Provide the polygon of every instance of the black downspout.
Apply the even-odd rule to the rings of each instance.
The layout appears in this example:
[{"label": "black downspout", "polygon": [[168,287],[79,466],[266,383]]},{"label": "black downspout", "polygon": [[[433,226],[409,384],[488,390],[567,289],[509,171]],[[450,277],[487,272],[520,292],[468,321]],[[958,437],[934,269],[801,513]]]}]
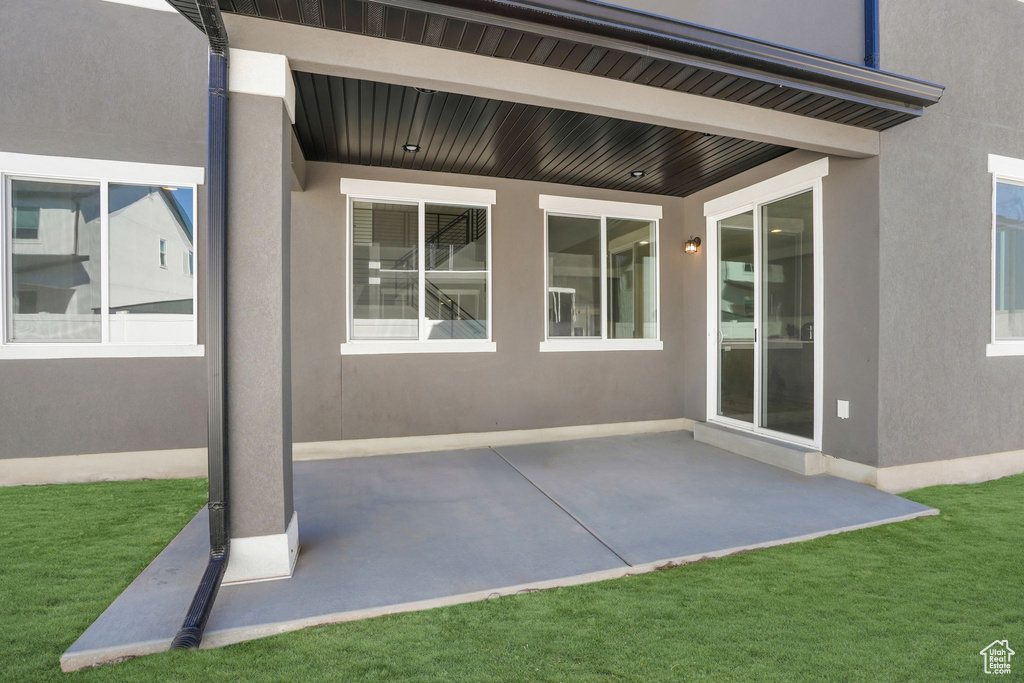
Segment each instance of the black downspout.
[{"label": "black downspout", "polygon": [[196,5],[209,29],[205,30],[210,39],[208,113],[206,263],[206,355],[208,390],[208,503],[210,548],[208,564],[180,629],[172,642],[171,649],[198,649],[228,563],[230,546],[228,505],[228,457],[226,440],[225,341],[227,330],[225,314],[226,192],[228,50],[226,37],[215,0],[197,0]]},{"label": "black downspout", "polygon": [[865,0],[864,7],[865,64],[868,68],[880,69],[880,44],[879,0]]}]

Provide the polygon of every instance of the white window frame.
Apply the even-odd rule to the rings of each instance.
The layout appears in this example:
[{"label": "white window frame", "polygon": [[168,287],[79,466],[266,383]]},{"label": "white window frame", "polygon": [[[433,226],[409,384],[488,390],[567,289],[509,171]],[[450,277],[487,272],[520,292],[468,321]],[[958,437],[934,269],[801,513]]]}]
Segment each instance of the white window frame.
[{"label": "white window frame", "polygon": [[[824,357],[825,335],[824,286],[824,247],[823,178],[829,174],[829,161],[827,157],[705,203],[706,232],[704,241],[706,272],[707,353],[706,360],[706,420],[739,430],[766,436],[782,441],[820,449],[822,441],[824,409]],[[814,325],[814,437],[808,439],[754,425],[718,415],[718,331],[719,323],[718,222],[748,211],[753,211],[755,238],[755,262],[760,263],[760,243],[756,237],[760,229],[760,207],[809,191],[813,191]],[[758,344],[763,342],[763,335],[758,335],[762,342],[755,342],[754,367],[754,405],[755,425],[760,409],[761,355]],[[755,279],[755,325],[760,328],[761,284]]]},{"label": "white window frame", "polygon": [[[663,206],[657,205],[587,199],[567,196],[539,195],[539,206],[543,211],[543,278],[543,291],[544,339],[539,346],[539,352],[638,351],[663,351],[663,343],[661,339],[661,267],[662,246],[660,238],[660,223],[663,216]],[[567,338],[549,336],[549,283],[548,263],[549,259],[548,216],[559,216],[598,219],[600,223],[601,259],[601,337]],[[633,339],[608,339],[608,314],[607,279],[608,257],[606,239],[608,218],[648,221],[654,223],[653,237],[655,245],[655,316],[656,334],[655,338]]]},{"label": "white window frame", "polygon": [[996,256],[997,230],[997,192],[999,183],[1024,186],[1024,160],[989,154],[988,159],[988,172],[992,175],[991,198],[991,243],[990,328],[989,340],[986,346],[986,357],[1024,356],[1024,339],[997,339],[995,327],[997,292]]},{"label": "white window frame", "polygon": [[158,266],[163,269],[168,269],[168,262],[167,239],[163,237],[158,237]]},{"label": "white window frame", "polygon": [[[188,342],[148,344],[109,342],[110,313],[109,306],[109,217],[107,209],[109,184],[188,187],[193,191],[193,216],[197,215],[198,187],[204,183],[204,168],[194,167],[0,152],[0,228],[2,236],[0,240],[0,360],[33,359],[159,357],[198,357],[204,355],[204,346],[198,343],[197,282],[193,282],[193,308],[192,339]],[[79,182],[98,185],[100,194],[101,318],[101,342],[8,342],[8,293],[13,286],[13,275],[9,260],[13,241],[13,230],[8,231],[8,218],[12,212],[10,179],[21,179],[34,181]]]},{"label": "white window frame", "polygon": [[[492,251],[493,237],[492,208],[496,201],[496,191],[484,189],[356,179],[341,179],[340,192],[346,197],[345,232],[345,281],[346,301],[344,341],[340,345],[340,355],[357,355],[496,352],[496,344],[493,340],[493,266]],[[356,201],[381,202],[392,202],[417,205],[418,211],[419,298],[418,327],[419,339],[393,340],[351,339],[354,324],[351,275],[353,271],[353,206]],[[487,293],[487,338],[480,340],[431,340],[426,338],[424,289],[426,277],[425,262],[425,204],[447,204],[471,208],[485,208],[487,213],[486,289]]]}]

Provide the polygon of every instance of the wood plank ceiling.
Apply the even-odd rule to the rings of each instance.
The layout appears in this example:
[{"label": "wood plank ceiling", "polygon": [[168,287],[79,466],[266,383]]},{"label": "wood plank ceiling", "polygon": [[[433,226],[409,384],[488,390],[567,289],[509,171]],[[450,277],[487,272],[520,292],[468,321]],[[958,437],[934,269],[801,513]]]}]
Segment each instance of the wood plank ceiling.
[{"label": "wood plank ceiling", "polygon": [[[306,160],[480,175],[679,196],[687,195],[791,151],[786,147],[557,109],[444,92],[423,92],[416,88],[296,71],[296,135]],[[407,152],[403,145],[419,145],[419,152]],[[643,171],[643,177],[633,177],[633,171]]]}]

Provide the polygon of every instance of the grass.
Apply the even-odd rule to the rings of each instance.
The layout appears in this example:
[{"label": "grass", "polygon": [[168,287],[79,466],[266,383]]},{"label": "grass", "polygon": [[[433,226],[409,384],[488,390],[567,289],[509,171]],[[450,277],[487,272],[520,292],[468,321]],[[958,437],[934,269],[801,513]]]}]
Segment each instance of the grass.
[{"label": "grass", "polygon": [[[1024,645],[1024,524],[1021,513],[1023,475],[977,485],[933,487],[906,496],[942,510],[942,515],[612,581],[306,630],[210,651],[166,653],[68,675],[72,679],[132,680],[149,679],[196,680],[237,678],[259,680],[463,680],[467,681],[636,679],[851,680],[941,680],[983,677],[979,650],[993,640],[1007,638],[1019,653]],[[21,681],[60,678],[58,657],[174,535],[204,502],[204,481],[180,480],[0,489],[0,678]]]}]

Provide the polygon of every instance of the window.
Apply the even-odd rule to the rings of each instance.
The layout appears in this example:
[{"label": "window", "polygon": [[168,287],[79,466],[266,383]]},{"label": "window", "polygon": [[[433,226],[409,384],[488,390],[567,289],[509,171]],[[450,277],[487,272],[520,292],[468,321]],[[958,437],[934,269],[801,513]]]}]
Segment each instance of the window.
[{"label": "window", "polygon": [[194,277],[194,252],[190,250],[187,253],[183,254],[183,273],[190,277]]},{"label": "window", "polygon": [[26,203],[15,207],[13,211],[14,217],[14,239],[38,240],[40,207],[30,205]]},{"label": "window", "polygon": [[[201,177],[202,168],[190,173],[180,167],[157,167],[145,164],[0,154],[3,198],[4,229],[0,307],[3,332],[0,338],[0,358],[82,357],[112,355],[199,355],[201,348],[196,346],[195,282],[190,272],[194,241],[195,186],[148,184],[146,176],[167,168],[171,176]],[[168,252],[174,250],[189,255],[185,274],[167,270]],[[144,178],[141,184],[107,181],[101,172],[109,170],[114,177],[130,177],[135,170]],[[193,350],[182,352],[154,349],[168,345],[190,345]],[[158,240],[158,260],[152,259],[153,240]],[[51,167],[55,177],[44,175]]]},{"label": "window", "polygon": [[349,323],[348,343],[342,345],[342,353],[378,353],[495,350],[490,340],[490,207],[494,194],[486,191],[395,183],[345,180],[342,185],[349,198]]},{"label": "window", "polygon": [[546,209],[546,342],[541,344],[541,351],[632,349],[660,349],[658,314],[658,219],[661,215],[660,207],[542,196],[541,207]]},{"label": "window", "polygon": [[989,163],[993,176],[993,285],[992,292],[993,310],[991,340],[987,350],[988,355],[1024,355],[1024,162],[991,155]]}]

